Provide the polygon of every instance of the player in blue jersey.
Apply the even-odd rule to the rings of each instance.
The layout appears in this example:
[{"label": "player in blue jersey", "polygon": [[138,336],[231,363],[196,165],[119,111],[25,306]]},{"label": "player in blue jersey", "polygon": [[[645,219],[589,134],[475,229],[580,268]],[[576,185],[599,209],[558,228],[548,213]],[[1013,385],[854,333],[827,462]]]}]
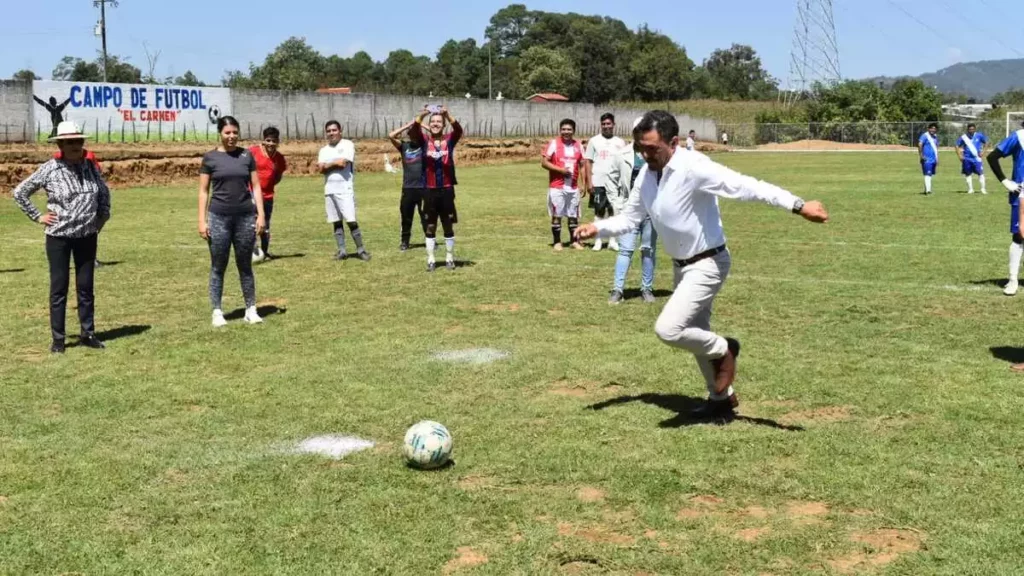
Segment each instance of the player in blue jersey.
[{"label": "player in blue jersey", "polygon": [[[1020,226],[1021,220],[1021,212],[1020,195],[1024,186],[1024,123],[1022,128],[1011,134],[997,146],[988,156],[989,165],[993,173],[1002,183],[1007,190],[1011,208],[1010,215],[1010,231],[1012,235],[1012,241],[1009,251],[1009,281],[1004,289],[1004,294],[1011,296],[1016,294],[1018,290],[1018,275],[1022,257],[1024,253],[1024,238],[1021,234]],[[1007,179],[999,161],[1006,156],[1013,157],[1013,169],[1011,177]]]},{"label": "player in blue jersey", "polygon": [[956,145],[956,151],[962,165],[962,174],[965,176],[968,188],[968,194],[974,194],[973,175],[978,174],[982,194],[987,194],[986,183],[982,160],[985,148],[989,141],[985,134],[978,132],[975,124],[971,123],[967,127],[967,133],[961,136]]},{"label": "player in blue jersey", "polygon": [[938,125],[935,123],[930,123],[926,132],[921,135],[918,142],[918,146],[925,183],[925,189],[924,194],[932,194],[932,178],[936,173],[938,161],[938,146],[939,144],[937,135]]}]

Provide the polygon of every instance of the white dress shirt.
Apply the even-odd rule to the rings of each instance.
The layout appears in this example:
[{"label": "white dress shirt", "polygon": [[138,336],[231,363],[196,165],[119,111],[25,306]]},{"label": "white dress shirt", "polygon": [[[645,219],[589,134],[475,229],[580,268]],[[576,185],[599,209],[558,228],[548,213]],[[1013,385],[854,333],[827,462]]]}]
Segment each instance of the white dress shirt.
[{"label": "white dress shirt", "polygon": [[701,153],[677,147],[660,179],[645,165],[639,173],[624,211],[612,217],[595,222],[600,238],[613,237],[635,230],[648,215],[672,259],[683,260],[726,244],[718,204],[718,197],[750,201],[756,200],[791,211],[799,197],[774,185],[743,175],[717,163]]}]

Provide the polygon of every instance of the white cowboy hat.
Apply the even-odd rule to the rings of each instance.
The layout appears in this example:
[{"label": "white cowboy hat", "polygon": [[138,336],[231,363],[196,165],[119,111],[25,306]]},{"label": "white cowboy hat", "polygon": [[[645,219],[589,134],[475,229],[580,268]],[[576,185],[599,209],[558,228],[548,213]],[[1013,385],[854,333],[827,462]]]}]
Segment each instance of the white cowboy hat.
[{"label": "white cowboy hat", "polygon": [[82,132],[80,127],[74,121],[63,121],[58,124],[56,136],[51,137],[47,140],[50,142],[54,142],[62,140],[83,140],[87,138]]}]

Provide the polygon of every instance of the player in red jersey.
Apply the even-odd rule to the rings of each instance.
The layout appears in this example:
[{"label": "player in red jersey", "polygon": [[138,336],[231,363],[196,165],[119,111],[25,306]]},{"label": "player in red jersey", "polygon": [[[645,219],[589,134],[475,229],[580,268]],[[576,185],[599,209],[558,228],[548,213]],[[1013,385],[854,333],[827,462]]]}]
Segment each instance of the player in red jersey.
[{"label": "player in red jersey", "polygon": [[584,160],[584,150],[580,142],[574,139],[576,124],[572,119],[565,119],[560,122],[560,137],[551,140],[542,156],[541,166],[549,172],[548,211],[551,218],[551,229],[553,237],[553,249],[560,252],[563,248],[561,238],[562,218],[568,219],[569,235],[574,249],[580,250],[584,248],[575,237],[580,215],[580,189],[586,190],[586,173]]},{"label": "player in red jersey", "polygon": [[271,236],[270,230],[275,194],[275,186],[280,182],[287,167],[286,158],[277,150],[280,143],[280,131],[274,127],[268,127],[262,132],[263,139],[262,143],[249,148],[255,160],[263,198],[265,221],[265,226],[263,232],[260,236],[260,244],[253,253],[253,261],[271,260],[272,256],[269,252],[269,247]]},{"label": "player in red jersey", "polygon": [[[456,176],[454,150],[463,134],[463,128],[445,106],[432,111],[426,106],[409,131],[411,138],[422,140],[424,148],[424,171],[426,186],[424,196],[424,210],[426,214],[426,227],[427,271],[432,272],[435,268],[436,229],[439,218],[443,229],[446,249],[446,269],[455,270],[454,248],[455,242],[454,225],[456,218],[455,195]],[[429,117],[427,127],[430,134],[422,135],[422,122]],[[445,133],[446,123],[451,124],[452,131]]]}]

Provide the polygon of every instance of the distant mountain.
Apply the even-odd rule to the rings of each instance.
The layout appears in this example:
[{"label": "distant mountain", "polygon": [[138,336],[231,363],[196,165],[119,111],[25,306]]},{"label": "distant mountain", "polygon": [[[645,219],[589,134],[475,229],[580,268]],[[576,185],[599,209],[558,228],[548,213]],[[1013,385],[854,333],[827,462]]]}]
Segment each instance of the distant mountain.
[{"label": "distant mountain", "polygon": [[[963,63],[959,63],[933,73],[927,73],[916,77],[929,86],[935,86],[941,92],[949,94],[963,94],[977,99],[981,102],[986,102],[996,94],[1015,88],[1020,89],[1024,88],[1024,58]],[[878,77],[869,80],[890,84],[898,78]]]}]

